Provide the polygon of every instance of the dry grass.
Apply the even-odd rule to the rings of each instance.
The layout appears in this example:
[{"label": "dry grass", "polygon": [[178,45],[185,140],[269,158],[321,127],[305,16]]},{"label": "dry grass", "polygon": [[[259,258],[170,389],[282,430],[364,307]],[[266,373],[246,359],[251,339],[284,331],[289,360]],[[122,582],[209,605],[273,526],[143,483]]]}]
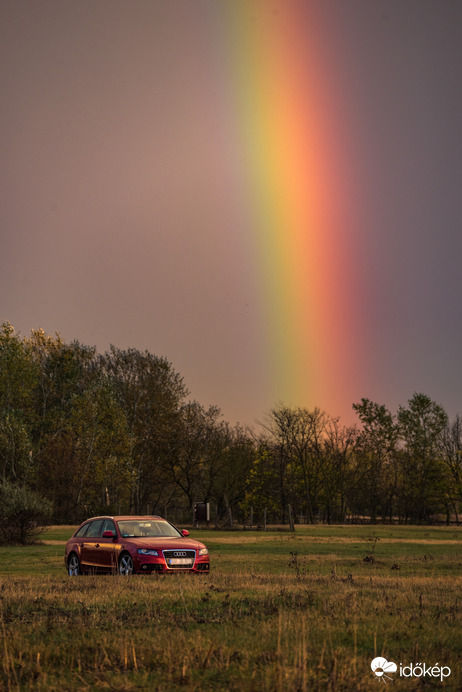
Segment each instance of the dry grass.
[{"label": "dry grass", "polygon": [[295,553],[301,543],[276,541],[277,552],[269,536],[241,535],[226,538],[240,538],[239,547],[258,546],[245,554],[221,538],[214,550],[211,533],[212,569],[210,576],[139,577],[97,576],[82,577],[18,575],[0,576],[0,686],[7,690],[144,690],[164,692],[179,690],[237,690],[241,692],[306,691],[370,692],[379,686],[369,667],[373,657],[381,654],[398,663],[421,662],[451,666],[452,674],[444,683],[402,679],[395,675],[393,690],[447,689],[462,689],[462,572],[457,552],[443,559],[427,557],[418,549],[402,558],[400,569],[393,570],[393,562],[379,552],[377,564],[364,564],[362,557],[336,552],[347,548],[333,540],[326,555]]},{"label": "dry grass", "polygon": [[[149,578],[91,577],[73,580],[61,579],[6,578],[1,585],[2,608],[1,619],[4,653],[0,669],[6,689],[69,690],[79,689],[162,690],[186,689],[277,690],[374,690],[377,684],[369,668],[372,657],[382,654],[394,660],[449,664],[453,669],[452,681],[447,681],[446,689],[459,689],[460,671],[458,665],[462,628],[461,578],[428,580],[423,578],[407,581],[405,589],[399,578],[351,578],[303,576],[292,571],[283,582],[276,575],[256,574],[250,577],[243,570],[232,577],[215,575],[210,580],[197,578]],[[394,689],[421,689],[415,682],[396,682]]]}]

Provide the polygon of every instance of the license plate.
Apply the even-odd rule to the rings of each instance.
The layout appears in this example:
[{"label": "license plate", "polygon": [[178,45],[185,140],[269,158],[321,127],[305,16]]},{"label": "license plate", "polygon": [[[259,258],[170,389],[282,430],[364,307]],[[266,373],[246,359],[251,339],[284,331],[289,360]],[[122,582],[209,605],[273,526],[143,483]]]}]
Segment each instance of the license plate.
[{"label": "license plate", "polygon": [[190,566],[193,564],[193,560],[189,558],[171,558],[167,561],[169,565],[186,565]]}]

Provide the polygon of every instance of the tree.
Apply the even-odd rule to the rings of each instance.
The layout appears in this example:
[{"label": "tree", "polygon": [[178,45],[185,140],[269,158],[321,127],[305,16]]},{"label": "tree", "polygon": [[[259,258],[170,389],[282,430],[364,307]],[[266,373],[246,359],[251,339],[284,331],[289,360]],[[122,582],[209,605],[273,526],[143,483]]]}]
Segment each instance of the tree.
[{"label": "tree", "polygon": [[220,448],[216,455],[209,458],[210,498],[215,501],[217,508],[217,516],[219,520],[226,516],[229,520],[229,511],[241,511],[241,520],[244,521],[248,515],[242,504],[244,500],[246,491],[246,483],[256,456],[254,439],[249,430],[238,425],[232,427],[228,424],[222,422],[220,428]]},{"label": "tree", "polygon": [[[303,496],[302,507],[309,523],[313,523],[315,514],[318,510],[318,504],[321,480],[323,469],[323,438],[326,430],[327,416],[317,408],[312,411],[302,408],[292,409],[285,406],[281,406],[272,410],[272,424],[271,428],[274,436],[280,440],[280,445],[285,447],[284,456],[291,461],[288,468],[292,468],[296,479],[301,479],[301,484]],[[294,497],[292,502],[296,502]]]},{"label": "tree", "polygon": [[245,493],[241,503],[241,509],[245,517],[249,516],[251,506],[254,511],[254,517],[256,521],[262,524],[264,520],[264,512],[267,511],[267,516],[273,518],[273,521],[278,519],[280,515],[280,503],[278,499],[278,490],[277,475],[274,457],[263,439],[260,445],[255,451],[252,463],[245,478],[245,484],[244,489]]},{"label": "tree", "polygon": [[95,349],[83,345],[76,341],[69,344],[64,343],[59,334],[50,336],[40,329],[32,332],[30,338],[24,340],[34,362],[40,373],[34,393],[35,407],[35,416],[32,436],[33,448],[32,455],[36,475],[32,487],[53,503],[55,521],[75,521],[76,513],[75,499],[72,494],[75,487],[76,470],[79,466],[77,432],[74,424],[76,412],[81,406],[87,391],[97,377],[97,371],[95,365]]},{"label": "tree", "polygon": [[0,542],[11,544],[19,543],[24,544],[33,542],[33,540],[42,530],[43,525],[49,520],[52,510],[51,503],[26,487],[5,480],[0,483]]},{"label": "tree", "polygon": [[164,502],[170,495],[167,465],[171,437],[177,429],[180,406],[187,392],[181,377],[166,359],[155,356],[146,351],[143,353],[135,349],[122,350],[112,346],[110,350],[99,359],[99,366],[112,384],[117,401],[125,412],[129,444],[128,455],[132,472],[133,483],[131,491],[130,510],[138,513]]},{"label": "tree", "polygon": [[32,452],[32,432],[35,414],[34,403],[34,395],[39,375],[39,371],[32,359],[29,350],[10,323],[4,322],[0,329],[0,479],[22,482],[30,481],[34,475],[34,469],[31,462]]},{"label": "tree", "polygon": [[111,384],[107,379],[100,377],[94,381],[75,402],[70,421],[70,425],[75,437],[74,446],[74,480],[70,489],[72,501],[76,512],[83,512],[84,515],[102,513],[120,513],[122,507],[128,510],[130,498],[130,491],[133,482],[132,471],[128,454],[129,440],[125,415],[121,407],[116,400]]},{"label": "tree", "polygon": [[399,434],[405,446],[403,456],[403,474],[406,479],[405,497],[407,506],[406,515],[414,521],[430,523],[432,514],[440,509],[444,499],[445,472],[442,462],[443,433],[448,423],[448,416],[442,407],[423,394],[416,393],[408,402],[408,408],[400,407],[398,412]]},{"label": "tree", "polygon": [[338,505],[340,488],[344,486],[345,477],[337,472],[349,458],[354,435],[352,431],[343,430],[336,419],[332,419],[324,412],[317,408],[312,411],[302,408],[292,408],[282,405],[272,409],[266,419],[267,441],[268,447],[273,456],[274,464],[279,481],[279,491],[281,511],[283,518],[288,502],[299,509],[309,523],[313,523],[320,512],[329,523],[333,516],[343,515],[346,510],[342,499]]},{"label": "tree", "polygon": [[246,478],[253,460],[253,441],[243,428],[239,426],[232,428],[223,419],[219,408],[212,406],[207,409],[194,400],[181,408],[176,431],[171,437],[171,445],[168,463],[172,480],[186,500],[188,513],[192,511],[194,501],[215,502],[219,519],[238,508],[239,503],[244,499]]},{"label": "tree", "polygon": [[210,462],[221,450],[220,429],[220,423],[221,411],[216,407],[204,408],[198,402],[194,401],[183,405],[180,410],[174,435],[171,437],[168,461],[172,481],[182,492],[187,499],[188,508],[191,512],[195,500],[206,500],[211,491]]},{"label": "tree", "polygon": [[353,404],[353,408],[357,413],[362,424],[362,429],[359,436],[356,451],[358,461],[361,467],[362,503],[364,513],[370,513],[371,523],[376,523],[378,515],[392,517],[393,511],[393,499],[397,484],[396,465],[397,444],[399,433],[397,424],[393,416],[386,407],[363,398],[360,403]]},{"label": "tree", "polygon": [[297,433],[299,412],[282,404],[270,410],[263,425],[266,431],[266,448],[272,458],[272,465],[277,479],[280,513],[280,520],[285,524],[289,502],[293,501],[294,487],[296,483],[296,470],[293,461],[293,440]]},{"label": "tree", "polygon": [[357,497],[357,491],[361,481],[360,470],[355,462],[356,458],[357,432],[356,428],[346,428],[340,425],[338,419],[330,419],[326,427],[323,445],[323,465],[321,507],[323,515],[323,521],[330,523],[334,522],[345,523],[347,512],[355,509],[354,501]]},{"label": "tree", "polygon": [[447,425],[443,434],[443,461],[446,467],[448,475],[447,490],[447,500],[448,506],[452,508],[455,513],[457,525],[459,523],[458,506],[462,501],[462,419],[457,415],[452,425]]}]

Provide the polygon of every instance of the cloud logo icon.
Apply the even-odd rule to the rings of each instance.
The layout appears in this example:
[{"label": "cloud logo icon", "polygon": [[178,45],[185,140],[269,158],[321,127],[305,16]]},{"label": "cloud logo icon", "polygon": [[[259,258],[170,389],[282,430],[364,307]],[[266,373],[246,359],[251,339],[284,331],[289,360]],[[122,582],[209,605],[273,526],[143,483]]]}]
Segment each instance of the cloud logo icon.
[{"label": "cloud logo icon", "polygon": [[384,682],[385,682],[385,678],[391,679],[387,673],[397,673],[397,665],[393,662],[388,661],[382,657],[377,657],[372,660],[371,664],[371,668],[374,674]]}]

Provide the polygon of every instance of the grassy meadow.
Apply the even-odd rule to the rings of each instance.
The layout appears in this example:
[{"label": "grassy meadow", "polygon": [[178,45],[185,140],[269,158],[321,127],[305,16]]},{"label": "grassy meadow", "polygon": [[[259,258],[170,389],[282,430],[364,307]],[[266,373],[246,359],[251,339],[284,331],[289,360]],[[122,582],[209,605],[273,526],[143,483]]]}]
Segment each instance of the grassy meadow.
[{"label": "grassy meadow", "polygon": [[[97,576],[67,577],[63,564],[64,544],[74,527],[55,527],[45,533],[39,546],[0,548],[0,690],[177,690],[302,691],[321,690],[364,691],[381,689],[383,680],[372,675],[370,660],[381,655],[399,666],[389,687],[395,690],[462,690],[462,529],[449,527],[358,526],[298,526],[294,535],[284,531],[240,531],[228,532],[194,530],[190,533],[210,547],[211,575],[133,576]],[[450,677],[400,678],[399,665],[406,665],[450,666]]]}]

